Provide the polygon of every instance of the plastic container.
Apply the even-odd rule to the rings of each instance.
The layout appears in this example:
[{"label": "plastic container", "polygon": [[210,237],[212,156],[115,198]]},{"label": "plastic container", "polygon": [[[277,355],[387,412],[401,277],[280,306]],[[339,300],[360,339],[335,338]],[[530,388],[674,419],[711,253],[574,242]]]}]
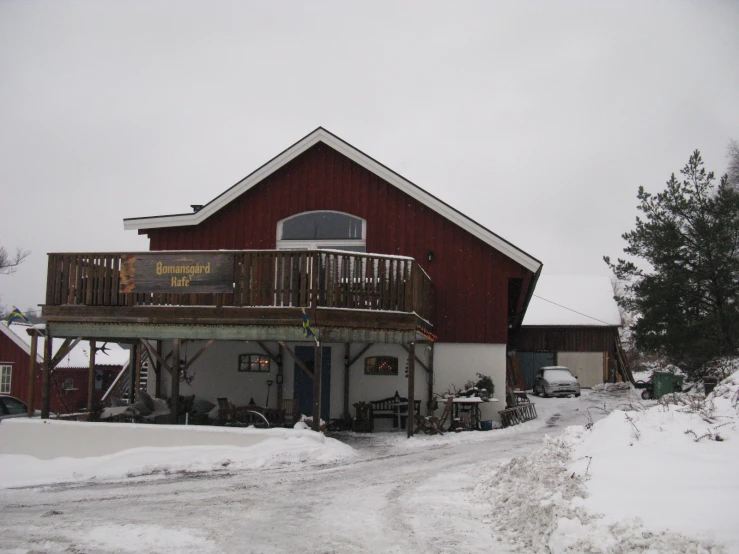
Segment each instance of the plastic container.
[{"label": "plastic container", "polygon": [[718,378],[716,378],[707,377],[703,379],[704,387],[705,394],[708,395],[713,391],[716,386],[718,382]]},{"label": "plastic container", "polygon": [[655,399],[660,398],[666,394],[670,394],[676,392],[682,392],[684,377],[683,375],[677,375],[671,372],[659,372],[655,371],[652,376],[653,390],[653,395]]},{"label": "plastic container", "polygon": [[491,421],[481,421],[480,423],[480,427],[482,431],[489,431],[493,430],[493,422]]}]

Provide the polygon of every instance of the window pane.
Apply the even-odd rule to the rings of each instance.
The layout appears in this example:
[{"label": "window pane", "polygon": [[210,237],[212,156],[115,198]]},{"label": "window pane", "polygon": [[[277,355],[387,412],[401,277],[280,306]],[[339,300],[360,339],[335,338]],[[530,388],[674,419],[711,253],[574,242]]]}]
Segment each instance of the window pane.
[{"label": "window pane", "polygon": [[317,249],[340,250],[345,251],[358,252],[362,253],[366,252],[366,246],[358,246],[336,245],[319,245]]},{"label": "window pane", "polygon": [[362,240],[362,219],[345,214],[332,212],[315,212],[296,216],[283,222],[282,235],[282,240],[317,240],[353,239]]},{"label": "window pane", "polygon": [[370,375],[398,375],[398,358],[385,356],[374,356],[365,358],[365,374]]},{"label": "window pane", "polygon": [[12,366],[1,366],[0,385],[0,393],[11,393],[11,384]]},{"label": "window pane", "polygon": [[3,401],[9,414],[19,414],[26,413],[27,409],[26,405],[20,401],[14,398],[10,397],[4,397]]},{"label": "window pane", "polygon": [[243,354],[239,356],[239,362],[238,371],[243,372],[270,372],[270,361],[268,357],[255,354]]}]

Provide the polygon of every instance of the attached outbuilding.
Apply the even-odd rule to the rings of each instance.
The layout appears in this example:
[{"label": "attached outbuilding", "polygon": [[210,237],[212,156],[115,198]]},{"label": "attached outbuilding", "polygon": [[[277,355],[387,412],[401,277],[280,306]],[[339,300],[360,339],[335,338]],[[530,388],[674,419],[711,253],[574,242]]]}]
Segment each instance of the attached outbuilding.
[{"label": "attached outbuilding", "polygon": [[620,329],[622,321],[610,279],[605,276],[581,275],[551,275],[541,274],[520,329],[512,337],[510,347],[515,353],[527,388],[532,389],[535,372],[541,367],[558,365],[568,367],[578,378],[582,387],[588,388],[610,380],[615,372]]}]

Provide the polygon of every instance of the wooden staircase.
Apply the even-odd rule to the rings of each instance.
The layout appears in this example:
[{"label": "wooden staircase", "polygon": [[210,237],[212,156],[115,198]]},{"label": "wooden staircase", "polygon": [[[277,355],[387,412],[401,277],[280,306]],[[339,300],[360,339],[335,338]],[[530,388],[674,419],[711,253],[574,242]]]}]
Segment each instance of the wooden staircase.
[{"label": "wooden staircase", "polygon": [[[122,369],[118,376],[103,397],[104,403],[109,403],[110,398],[114,397],[127,399],[129,398],[131,386],[131,372],[130,367],[126,364]],[[140,371],[138,378],[139,385],[139,390],[147,391],[148,381],[148,370],[150,362],[148,357],[145,353],[143,347],[140,351],[141,360],[139,365]]]}]

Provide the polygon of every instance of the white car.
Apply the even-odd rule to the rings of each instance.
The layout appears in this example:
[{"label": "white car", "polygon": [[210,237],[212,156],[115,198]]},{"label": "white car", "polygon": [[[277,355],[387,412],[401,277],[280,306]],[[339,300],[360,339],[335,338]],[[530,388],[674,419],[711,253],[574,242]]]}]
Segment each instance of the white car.
[{"label": "white car", "polygon": [[533,393],[538,396],[562,396],[573,395],[578,398],[581,393],[580,383],[567,367],[561,366],[546,366],[540,368],[537,372],[534,383],[533,389]]}]

